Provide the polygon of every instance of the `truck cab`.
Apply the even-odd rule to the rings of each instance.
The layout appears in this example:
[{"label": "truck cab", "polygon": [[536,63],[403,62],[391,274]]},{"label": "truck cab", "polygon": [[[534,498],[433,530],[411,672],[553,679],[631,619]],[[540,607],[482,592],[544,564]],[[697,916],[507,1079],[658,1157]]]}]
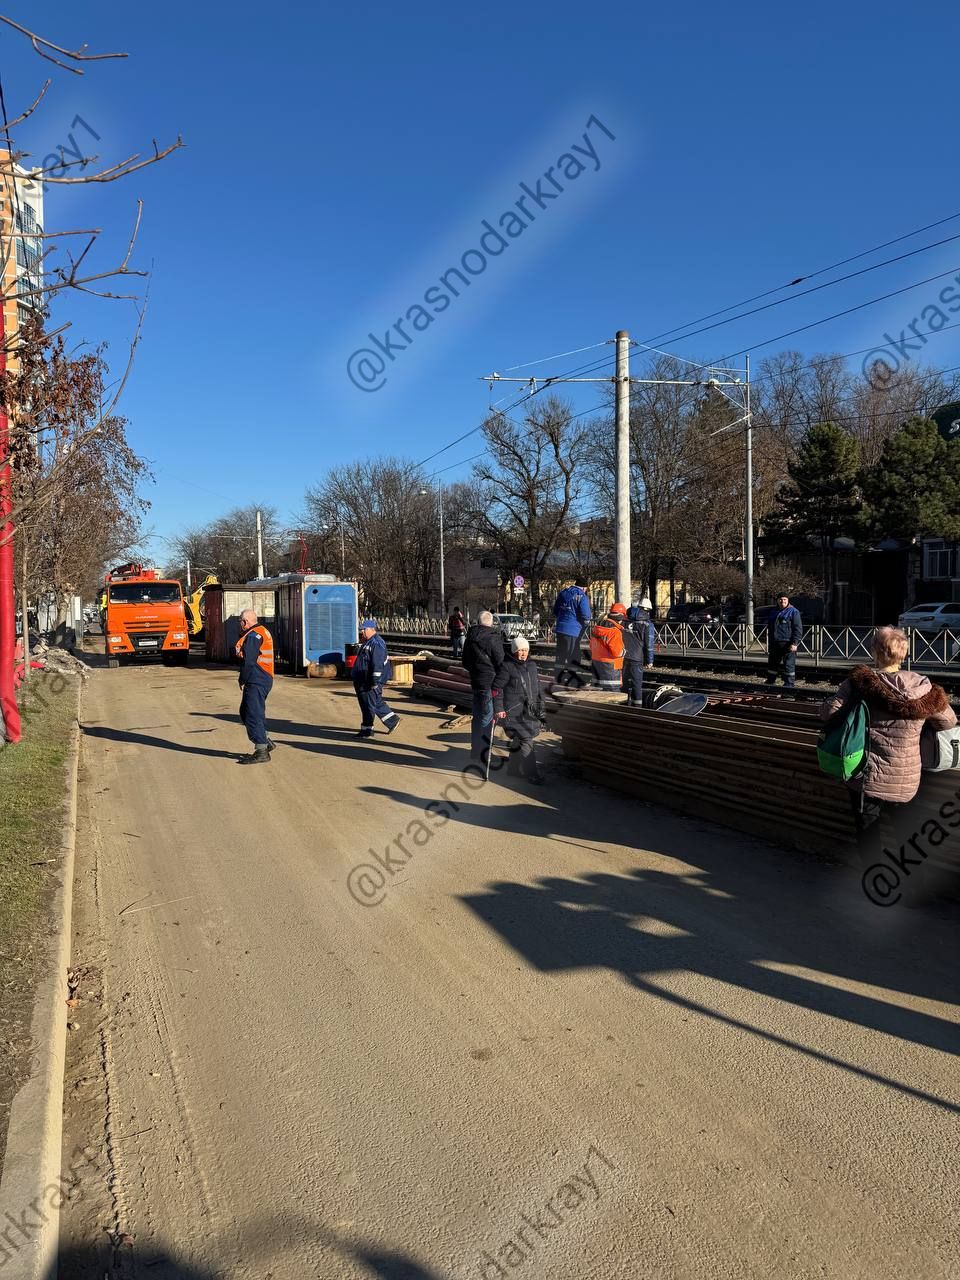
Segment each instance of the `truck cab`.
[{"label": "truck cab", "polygon": [[140,564],[130,564],[117,567],[105,576],[104,645],[109,667],[118,667],[121,661],[136,657],[159,656],[168,662],[186,663],[189,656],[189,632],[181,585],[177,579],[159,579],[155,570],[145,569]]}]

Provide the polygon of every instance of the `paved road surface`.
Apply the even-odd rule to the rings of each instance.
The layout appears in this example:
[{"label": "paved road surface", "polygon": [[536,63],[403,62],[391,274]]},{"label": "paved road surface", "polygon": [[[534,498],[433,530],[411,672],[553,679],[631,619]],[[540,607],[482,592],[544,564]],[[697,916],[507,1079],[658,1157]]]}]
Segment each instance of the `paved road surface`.
[{"label": "paved road surface", "polygon": [[88,1144],[98,1153],[63,1216],[66,1277],[398,1280],[769,1277],[926,1278],[957,1276],[958,911],[886,911],[865,901],[852,874],[589,787],[556,759],[548,788],[464,778],[466,732],[441,728],[443,713],[411,700],[396,735],[356,742],[357,705],[346,687],[280,679],[268,704],[278,748],[271,766],[244,770],[232,758],[244,745],[232,671],[143,667],[100,672],[85,692],[76,964],[85,966],[67,1081],[65,1152]]}]

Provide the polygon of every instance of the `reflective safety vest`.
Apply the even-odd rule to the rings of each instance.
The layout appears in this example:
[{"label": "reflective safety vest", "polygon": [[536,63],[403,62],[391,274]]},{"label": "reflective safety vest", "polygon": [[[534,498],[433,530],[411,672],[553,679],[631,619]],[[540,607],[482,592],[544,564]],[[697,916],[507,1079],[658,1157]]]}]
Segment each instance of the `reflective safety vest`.
[{"label": "reflective safety vest", "polygon": [[244,645],[248,636],[255,633],[260,636],[261,640],[260,652],[257,658],[257,664],[264,672],[272,677],[274,676],[274,651],[273,638],[270,632],[262,625],[257,625],[242,634],[236,646],[236,656],[242,661],[244,657]]},{"label": "reflective safety vest", "polygon": [[620,626],[615,624],[611,625],[596,624],[591,628],[590,643],[591,660],[609,664],[617,671],[621,671],[623,666],[624,652],[624,641]]}]

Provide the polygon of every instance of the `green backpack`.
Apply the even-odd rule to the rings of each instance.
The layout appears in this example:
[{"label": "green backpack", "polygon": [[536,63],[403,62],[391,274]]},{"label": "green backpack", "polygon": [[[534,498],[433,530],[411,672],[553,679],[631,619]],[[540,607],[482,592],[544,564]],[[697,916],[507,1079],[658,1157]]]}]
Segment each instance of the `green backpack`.
[{"label": "green backpack", "polygon": [[841,707],[826,723],[820,732],[817,745],[817,756],[820,769],[830,776],[846,782],[860,774],[866,766],[869,751],[870,715],[867,703],[861,697]]}]

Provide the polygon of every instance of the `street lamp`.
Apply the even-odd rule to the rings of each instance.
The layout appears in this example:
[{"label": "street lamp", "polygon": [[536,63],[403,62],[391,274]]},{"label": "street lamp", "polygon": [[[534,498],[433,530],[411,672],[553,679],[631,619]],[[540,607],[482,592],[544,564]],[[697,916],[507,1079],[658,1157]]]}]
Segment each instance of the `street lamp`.
[{"label": "street lamp", "polygon": [[[444,534],[443,517],[442,483],[438,476],[437,483],[437,489],[439,520],[440,548],[439,571],[441,607],[441,616],[444,616],[446,611],[445,598]],[[430,491],[425,488],[420,488],[421,495],[427,495]]]},{"label": "street lamp", "polygon": [[[706,386],[720,392],[731,404],[744,411],[743,416],[712,434],[716,435],[745,424],[745,444],[746,494],[744,551],[745,565],[745,618],[747,629],[752,630],[754,623],[754,575],[752,419],[750,389],[750,357],[745,355],[745,382],[741,383],[739,377],[733,377],[731,381],[721,382],[715,378],[708,379]],[[735,386],[742,393],[741,398],[736,399],[724,390],[724,386]],[[738,372],[734,370],[718,370],[730,375]]]}]

